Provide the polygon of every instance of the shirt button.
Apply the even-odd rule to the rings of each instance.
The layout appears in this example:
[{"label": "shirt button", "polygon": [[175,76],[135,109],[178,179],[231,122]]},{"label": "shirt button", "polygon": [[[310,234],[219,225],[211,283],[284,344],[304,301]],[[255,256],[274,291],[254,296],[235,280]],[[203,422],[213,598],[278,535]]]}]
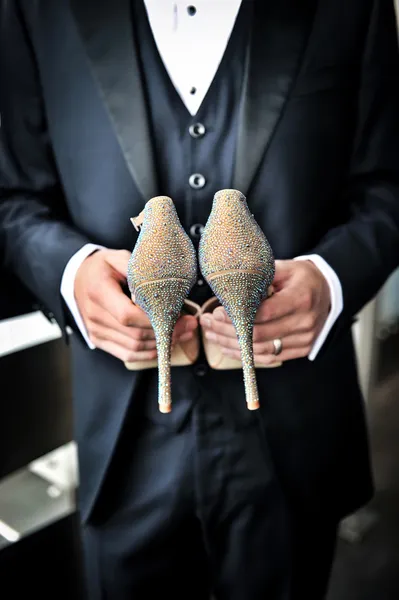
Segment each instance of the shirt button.
[{"label": "shirt button", "polygon": [[190,176],[189,180],[189,184],[192,189],[201,189],[205,187],[206,181],[205,177],[201,174],[199,173],[195,173]]},{"label": "shirt button", "polygon": [[191,5],[187,7],[187,11],[190,16],[194,16],[196,13],[196,7],[192,5]]},{"label": "shirt button", "polygon": [[194,123],[196,124],[192,124],[189,128],[189,132],[192,138],[199,138],[204,136],[206,131],[205,126],[201,123]]},{"label": "shirt button", "polygon": [[190,227],[190,233],[191,237],[195,238],[199,238],[201,235],[204,229],[204,226],[201,224],[195,224]]},{"label": "shirt button", "polygon": [[202,287],[204,284],[204,280],[202,279],[198,279],[197,284],[197,286]]},{"label": "shirt button", "polygon": [[207,374],[208,370],[207,366],[203,364],[200,364],[196,365],[194,370],[195,374],[199,377],[203,377]]}]

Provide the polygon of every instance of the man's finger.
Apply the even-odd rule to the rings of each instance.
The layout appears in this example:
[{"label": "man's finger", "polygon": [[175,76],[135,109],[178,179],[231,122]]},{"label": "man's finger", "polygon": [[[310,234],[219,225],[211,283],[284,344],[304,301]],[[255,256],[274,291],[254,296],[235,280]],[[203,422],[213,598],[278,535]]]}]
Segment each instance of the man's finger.
[{"label": "man's finger", "polygon": [[236,340],[236,333],[234,327],[231,323],[226,316],[226,322],[220,320],[220,315],[219,318],[210,315],[202,315],[200,322],[205,331],[212,330],[216,333]]},{"label": "man's finger", "polygon": [[273,281],[273,285],[279,288],[291,277],[293,271],[294,261],[288,260],[275,260],[275,275]]},{"label": "man's finger", "polygon": [[305,333],[309,331],[309,329],[303,321],[302,315],[294,313],[283,318],[260,324],[256,324],[254,328],[253,337],[255,343],[272,340],[278,338]]},{"label": "man's finger", "polygon": [[187,342],[193,339],[194,335],[195,335],[193,331],[191,331],[186,333],[185,333],[180,336],[177,338],[173,338],[172,341],[172,347],[173,349],[176,345],[177,344]]},{"label": "man's finger", "polygon": [[106,250],[104,255],[108,264],[124,278],[126,279],[127,274],[128,263],[132,254],[126,250]]},{"label": "man's finger", "polygon": [[[287,287],[276,293],[262,302],[259,308],[255,319],[255,323],[261,323],[281,318],[294,313],[297,309],[297,300],[291,288]],[[213,311],[212,315],[203,315],[201,318],[201,322],[207,328],[207,321],[211,318],[219,322],[232,324],[224,308],[222,307],[218,307]],[[226,336],[228,334],[226,329]]]},{"label": "man's finger", "polygon": [[[281,362],[280,356],[276,357],[272,355],[266,354],[262,354],[264,355],[254,356],[255,364],[270,365]],[[230,349],[222,348],[222,354],[229,357],[239,361],[241,360],[241,355],[240,351]]]},{"label": "man's finger", "polygon": [[173,339],[176,343],[181,337],[193,332],[197,329],[198,325],[198,320],[194,316],[190,315],[182,315],[178,320],[175,327],[173,334]]},{"label": "man's finger", "polygon": [[305,358],[309,355],[310,351],[307,347],[299,347],[297,348],[289,348],[281,352],[278,356],[265,354],[261,355],[255,355],[255,362],[259,364],[270,365],[277,363],[283,363],[292,360],[300,359],[301,358]]},{"label": "man's finger", "polygon": [[[263,301],[259,308],[255,319],[255,323],[261,323],[272,320],[278,319],[293,314],[296,309],[296,300],[292,293],[292,290],[287,288],[275,293],[273,296]],[[219,323],[232,324],[226,312],[222,307],[218,307],[213,313],[212,315],[203,315],[201,318],[201,322],[206,328],[209,318],[212,318]]]},{"label": "man's finger", "polygon": [[[274,353],[274,348],[273,339],[277,338],[282,340],[284,350],[293,349],[307,349],[307,353],[310,352],[314,339],[314,335],[310,332],[303,332],[292,335],[284,336],[276,336],[272,339],[266,339],[260,336],[260,341],[254,341],[253,348],[256,355],[266,354],[273,355]],[[212,330],[206,330],[205,333],[206,338],[224,348],[239,351],[239,347],[237,337],[234,338],[225,336]],[[254,336],[254,340],[258,338],[258,336]]]},{"label": "man's finger", "polygon": [[297,309],[297,304],[295,295],[293,294],[293,290],[287,287],[277,292],[272,296],[262,302],[256,316],[255,323],[262,323],[280,319],[289,315],[292,315]]},{"label": "man's finger", "polygon": [[[292,310],[289,314],[279,318],[268,320],[261,316],[256,319],[253,334],[254,343],[259,343],[272,340],[276,338],[284,337],[295,334],[309,333],[314,330],[313,324],[314,320],[311,314],[305,315],[299,312]],[[220,336],[236,340],[237,336],[234,328],[226,314],[225,321],[221,320],[222,311],[218,313],[218,318],[216,318],[216,310],[213,315],[203,315],[200,321],[204,331],[211,331]],[[271,298],[264,303],[271,302]]]},{"label": "man's finger", "polygon": [[124,334],[113,328],[105,328],[107,327],[93,325],[89,332],[90,338],[94,344],[98,347],[98,344],[102,342],[111,342],[128,351],[135,352],[139,352],[152,350],[156,350],[156,344],[155,339],[137,339]]},{"label": "man's finger", "polygon": [[237,336],[233,337],[229,337],[219,334],[212,330],[205,330],[205,337],[210,341],[217,344],[223,348],[235,349],[239,349],[238,343]]},{"label": "man's finger", "polygon": [[135,352],[130,351],[112,342],[104,341],[100,340],[97,346],[97,348],[106,352],[125,362],[148,361],[153,360],[157,357],[157,353],[155,350],[151,351]]},{"label": "man's finger", "polygon": [[[307,348],[296,348],[294,349],[289,349],[285,350],[278,356],[267,354],[254,355],[254,359],[256,364],[260,365],[271,366],[291,360],[302,358],[306,358],[308,355]],[[232,350],[228,349],[222,349],[223,354],[237,360],[241,360],[241,356],[239,351]]]},{"label": "man's finger", "polygon": [[[277,337],[289,335],[297,331],[305,330],[301,323],[303,316],[295,312],[280,319],[265,322],[255,323],[253,335],[255,343],[273,339]],[[220,320],[220,312],[218,317],[210,315],[203,315],[200,320],[201,324],[205,331],[212,331],[218,335],[235,340],[237,337],[234,327],[226,315],[226,321]]]},{"label": "man's finger", "polygon": [[122,325],[127,327],[132,326],[142,328],[152,328],[149,320],[146,314],[137,306],[133,303],[129,297],[125,295],[117,281],[110,276],[103,285],[101,290],[96,296],[96,300],[99,305],[108,312]]},{"label": "man's finger", "polygon": [[142,340],[155,340],[155,335],[152,328],[141,328],[133,326],[125,326],[121,324],[108,312],[97,304],[92,302],[86,307],[87,317],[88,317],[87,322],[88,329],[101,327],[107,329],[112,329],[126,336],[131,339]]},{"label": "man's finger", "polygon": [[[277,335],[274,339],[281,339],[283,350],[302,349],[307,349],[307,353],[310,352],[314,339],[313,333],[299,333],[291,335],[278,337]],[[254,342],[253,348],[256,355],[265,354],[274,355],[275,350],[273,340],[267,340],[259,342]]]}]

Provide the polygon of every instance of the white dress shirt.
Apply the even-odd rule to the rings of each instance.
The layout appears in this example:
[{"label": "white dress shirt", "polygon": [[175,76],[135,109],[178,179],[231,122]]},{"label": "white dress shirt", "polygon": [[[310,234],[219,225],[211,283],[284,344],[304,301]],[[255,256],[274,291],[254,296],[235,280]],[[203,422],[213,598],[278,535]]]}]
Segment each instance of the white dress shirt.
[{"label": "white dress shirt", "polygon": [[[144,0],[151,28],[157,48],[166,70],[173,84],[190,114],[194,116],[198,111],[216,74],[229,40],[242,0],[193,0],[193,4],[179,0]],[[327,281],[330,289],[331,306],[329,315],[323,328],[313,346],[308,358],[314,360],[343,308],[343,298],[341,284],[334,270],[319,255],[298,256],[295,260],[310,260],[317,266]],[[76,253],[67,264],[61,281],[61,293],[71,312],[79,329],[90,348],[94,349],[85,327],[74,297],[74,284],[76,273],[83,260],[101,246],[88,244]]]}]

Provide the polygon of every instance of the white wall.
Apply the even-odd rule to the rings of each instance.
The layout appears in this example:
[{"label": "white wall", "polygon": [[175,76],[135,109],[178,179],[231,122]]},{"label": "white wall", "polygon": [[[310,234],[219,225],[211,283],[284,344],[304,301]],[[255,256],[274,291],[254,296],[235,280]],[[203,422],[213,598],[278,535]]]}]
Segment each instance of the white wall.
[{"label": "white wall", "polygon": [[58,325],[50,323],[46,317],[40,312],[35,312],[30,314],[2,321],[0,321],[0,357],[10,353],[40,344],[61,337],[61,331]]}]

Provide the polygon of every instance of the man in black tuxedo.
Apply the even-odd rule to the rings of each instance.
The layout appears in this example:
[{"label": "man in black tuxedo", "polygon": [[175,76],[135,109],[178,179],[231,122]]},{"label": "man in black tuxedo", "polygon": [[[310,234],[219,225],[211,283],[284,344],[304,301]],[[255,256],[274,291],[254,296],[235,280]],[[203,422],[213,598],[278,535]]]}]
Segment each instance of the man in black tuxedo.
[{"label": "man in black tuxedo", "polygon": [[[327,586],[339,519],[370,499],[372,490],[366,429],[351,332],[354,315],[375,294],[399,261],[399,65],[393,0],[269,0],[186,3],[150,0],[16,0],[2,4],[0,225],[7,266],[17,274],[63,327],[70,325],[76,426],[80,465],[80,505],[90,598],[121,600],[163,592],[176,598],[245,600],[322,599]],[[126,295],[126,265],[135,238],[129,221],[150,197],[163,194],[173,197],[181,220],[196,246],[216,190],[233,187],[243,191],[277,258],[275,295],[263,304],[258,315],[254,346],[257,360],[268,367],[281,360],[280,368],[257,370],[262,409],[253,413],[246,410],[241,372],[209,370],[203,356],[192,366],[173,370],[173,412],[166,416],[157,412],[157,370],[128,371],[122,362],[155,358],[154,336],[146,317]],[[207,335],[233,357],[239,351],[232,327],[222,309],[200,322]],[[190,339],[199,327],[193,317],[180,318],[174,339]],[[199,278],[191,297],[201,304],[211,293]]]}]

